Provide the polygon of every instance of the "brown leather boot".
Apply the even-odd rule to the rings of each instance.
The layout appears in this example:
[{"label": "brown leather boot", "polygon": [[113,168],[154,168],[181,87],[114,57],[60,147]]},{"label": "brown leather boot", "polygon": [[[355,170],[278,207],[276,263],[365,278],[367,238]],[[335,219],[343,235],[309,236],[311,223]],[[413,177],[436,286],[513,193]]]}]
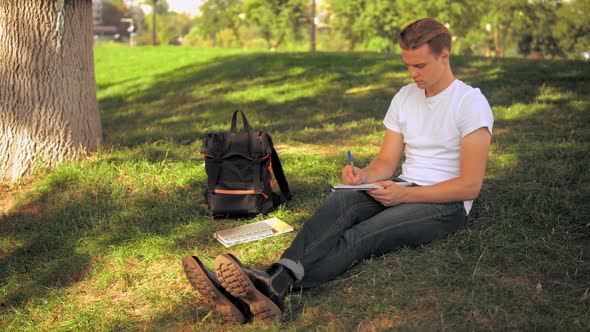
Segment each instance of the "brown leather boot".
[{"label": "brown leather boot", "polygon": [[294,279],[289,269],[279,264],[273,264],[267,271],[251,269],[242,265],[240,261],[235,257],[229,254],[223,254],[216,257],[215,262],[215,270],[222,286],[231,294],[236,297],[247,303],[251,311],[255,318],[267,323],[280,319],[284,305],[284,298],[291,287]]},{"label": "brown leather boot", "polygon": [[225,322],[233,322],[242,324],[246,322],[252,315],[246,303],[228,293],[221,285],[215,273],[207,269],[197,257],[193,256],[185,256],[182,260],[184,270],[189,282],[195,290],[215,304],[215,311]]}]

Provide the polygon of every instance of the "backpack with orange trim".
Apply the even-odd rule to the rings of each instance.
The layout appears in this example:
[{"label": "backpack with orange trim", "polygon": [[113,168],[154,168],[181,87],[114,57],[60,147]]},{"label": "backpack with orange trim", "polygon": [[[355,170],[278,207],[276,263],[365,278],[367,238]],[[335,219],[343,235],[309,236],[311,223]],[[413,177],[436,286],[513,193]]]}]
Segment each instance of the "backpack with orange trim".
[{"label": "backpack with orange trim", "polygon": [[[248,217],[267,213],[291,198],[291,194],[277,153],[273,145],[272,139],[267,133],[252,131],[245,115],[240,109],[233,113],[230,132],[211,133],[207,134],[203,141],[201,153],[205,158],[205,167],[208,179],[208,184],[204,194],[207,203],[211,212],[214,217]],[[238,114],[241,114],[243,125],[243,131],[237,131]],[[274,191],[272,181],[273,173],[280,190],[280,194]]]}]

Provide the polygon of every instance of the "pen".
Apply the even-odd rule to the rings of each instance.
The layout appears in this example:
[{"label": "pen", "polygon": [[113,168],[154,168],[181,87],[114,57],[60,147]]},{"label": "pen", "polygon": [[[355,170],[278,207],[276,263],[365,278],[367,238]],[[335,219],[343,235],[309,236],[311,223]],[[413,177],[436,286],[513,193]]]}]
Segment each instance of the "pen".
[{"label": "pen", "polygon": [[353,176],[356,176],[354,168],[354,164],[352,154],[350,150],[347,152],[349,161],[352,168],[352,170]]}]

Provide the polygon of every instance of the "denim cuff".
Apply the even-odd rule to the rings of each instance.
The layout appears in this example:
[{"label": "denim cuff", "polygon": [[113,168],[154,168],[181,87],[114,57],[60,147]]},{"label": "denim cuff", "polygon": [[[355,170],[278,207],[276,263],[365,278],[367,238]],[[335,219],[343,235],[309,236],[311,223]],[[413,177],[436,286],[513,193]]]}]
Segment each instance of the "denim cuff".
[{"label": "denim cuff", "polygon": [[297,281],[301,281],[304,275],[304,269],[302,265],[298,262],[296,262],[292,260],[284,258],[281,258],[278,263],[278,264],[282,265],[290,270],[293,274]]}]

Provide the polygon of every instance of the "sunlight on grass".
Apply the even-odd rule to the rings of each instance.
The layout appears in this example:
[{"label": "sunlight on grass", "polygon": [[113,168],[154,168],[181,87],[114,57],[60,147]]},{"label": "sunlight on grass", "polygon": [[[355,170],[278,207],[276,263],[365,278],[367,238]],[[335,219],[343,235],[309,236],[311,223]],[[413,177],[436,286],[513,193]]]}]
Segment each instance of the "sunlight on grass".
[{"label": "sunlight on grass", "polygon": [[138,48],[131,48],[121,45],[105,45],[98,43],[94,49],[95,67],[99,69],[104,66],[108,66],[108,71],[96,70],[96,79],[99,86],[107,86],[111,84],[144,77],[146,73],[152,76],[168,72],[185,66],[208,62],[216,58],[230,56],[236,54],[246,54],[252,51],[247,50],[233,49],[228,50],[222,49],[167,46],[162,46],[155,48],[146,47]]},{"label": "sunlight on grass", "polygon": [[547,110],[547,106],[543,104],[531,104],[515,103],[508,107],[501,107],[503,106],[494,107],[494,115],[496,119],[508,120],[512,120],[524,116],[529,116],[534,114],[540,112]]},{"label": "sunlight on grass", "polygon": [[[329,195],[330,185],[341,181],[340,168],[347,163],[346,150],[352,150],[359,166],[367,165],[378,153],[383,135],[383,117],[395,92],[410,81],[405,66],[390,55],[367,53],[259,53],[179,47],[124,47],[97,45],[95,51],[98,95],[106,142],[88,159],[65,163],[52,170],[40,169],[33,179],[24,180],[29,187],[9,213],[0,217],[0,330],[15,331],[61,330],[68,331],[320,330],[351,331],[364,329],[439,330],[588,330],[590,326],[587,291],[588,259],[588,155],[590,92],[583,80],[590,75],[590,66],[582,62],[453,57],[459,76],[467,82],[481,88],[493,107],[496,119],[485,185],[464,230],[434,244],[370,258],[320,289],[298,291],[288,298],[283,321],[265,328],[255,322],[241,326],[228,326],[212,313],[213,306],[191,288],[179,265],[183,255],[199,255],[210,268],[216,255],[229,251],[255,267],[263,267],[277,260],[297,232],[226,249],[212,237],[214,231],[276,216],[299,229]],[[295,198],[269,215],[248,219],[213,220],[207,213],[203,198],[207,178],[200,153],[202,136],[210,132],[229,130],[232,110],[244,109],[253,128],[271,133]]]},{"label": "sunlight on grass", "polygon": [[381,90],[387,88],[384,84],[371,84],[371,85],[356,87],[347,89],[344,94],[365,94],[368,92],[375,90]]},{"label": "sunlight on grass", "polygon": [[475,58],[469,59],[469,65],[470,67],[481,68],[487,68],[494,67],[494,65],[497,61],[493,58],[492,58],[473,57]]},{"label": "sunlight on grass", "polygon": [[308,71],[306,68],[302,67],[293,67],[284,72],[284,76],[300,76],[304,74]]},{"label": "sunlight on grass", "polygon": [[516,166],[519,160],[519,158],[518,154],[514,153],[504,153],[500,154],[496,153],[492,150],[491,156],[489,162],[491,167],[510,168]]},{"label": "sunlight on grass", "polygon": [[537,97],[538,102],[545,103],[554,103],[570,101],[575,99],[575,94],[570,91],[564,91],[560,89],[553,86],[546,85],[542,85],[539,90],[539,94]]},{"label": "sunlight on grass", "polygon": [[327,89],[332,81],[337,79],[337,75],[328,75],[312,80],[289,81],[281,85],[253,85],[244,89],[244,90],[227,93],[224,97],[225,100],[238,103],[264,101],[270,104],[277,104],[308,97],[314,97],[320,94]]},{"label": "sunlight on grass", "polygon": [[399,72],[389,72],[381,74],[381,77],[386,80],[393,79],[399,80],[403,80],[408,83],[412,82],[411,81],[411,77],[410,79],[409,76],[408,72],[404,70],[405,71]]}]

